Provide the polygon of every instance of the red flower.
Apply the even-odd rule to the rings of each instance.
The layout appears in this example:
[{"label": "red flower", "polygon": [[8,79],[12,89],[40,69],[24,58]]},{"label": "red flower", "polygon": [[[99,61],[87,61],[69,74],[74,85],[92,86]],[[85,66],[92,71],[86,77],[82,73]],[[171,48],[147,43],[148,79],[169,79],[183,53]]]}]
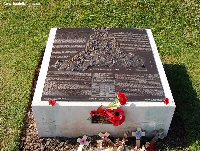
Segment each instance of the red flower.
[{"label": "red flower", "polygon": [[122,118],[123,115],[124,117],[124,112],[121,108],[118,108],[113,110],[114,112],[114,114],[117,120],[121,120]]},{"label": "red flower", "polygon": [[128,98],[124,95],[126,94],[122,93],[118,92],[118,97],[121,105],[125,105],[128,100]]},{"label": "red flower", "polygon": [[109,121],[113,119],[114,118],[116,117],[114,116],[113,112],[114,114],[113,110],[109,109],[105,109],[107,110],[105,111],[107,120],[109,120]]},{"label": "red flower", "polygon": [[113,124],[114,126],[118,126],[122,124],[125,120],[124,111],[120,108],[116,108],[118,109],[114,109],[114,115],[116,120],[115,121]]},{"label": "red flower", "polygon": [[105,116],[105,110],[101,107],[100,106],[97,110],[97,111],[100,117],[101,116]]},{"label": "red flower", "polygon": [[96,111],[94,110],[93,109],[90,113],[90,114],[92,117],[96,115]]},{"label": "red flower", "polygon": [[149,150],[147,151],[156,151],[156,143],[152,143],[151,145],[150,143]]},{"label": "red flower", "polygon": [[108,109],[106,110],[107,120],[111,122],[114,126],[118,126],[122,124],[125,120],[124,111],[120,108],[119,108],[112,110]]},{"label": "red flower", "polygon": [[56,104],[56,100],[49,100],[49,105],[55,106]]},{"label": "red flower", "polygon": [[166,98],[165,97],[164,102],[166,105],[169,104],[169,100],[170,99]]}]

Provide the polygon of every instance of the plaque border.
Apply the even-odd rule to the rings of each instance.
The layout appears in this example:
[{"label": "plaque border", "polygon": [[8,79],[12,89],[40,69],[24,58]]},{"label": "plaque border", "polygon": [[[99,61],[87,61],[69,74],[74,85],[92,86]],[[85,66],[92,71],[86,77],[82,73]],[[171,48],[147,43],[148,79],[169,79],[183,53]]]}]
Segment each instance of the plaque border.
[{"label": "plaque border", "polygon": [[146,29],[149,40],[152,50],[153,54],[156,64],[157,69],[159,74],[162,86],[164,91],[165,97],[170,99],[173,103],[174,101],[169,85],[166,75],[164,70],[163,65],[160,58],[157,48],[153,35],[151,29]]},{"label": "plaque border", "polygon": [[54,41],[56,34],[57,28],[52,28],[50,31],[49,36],[45,50],[41,66],[40,71],[37,82],[34,95],[32,105],[37,104],[41,101],[42,94],[45,82],[46,76],[47,76],[48,68],[50,60],[52,50]]}]

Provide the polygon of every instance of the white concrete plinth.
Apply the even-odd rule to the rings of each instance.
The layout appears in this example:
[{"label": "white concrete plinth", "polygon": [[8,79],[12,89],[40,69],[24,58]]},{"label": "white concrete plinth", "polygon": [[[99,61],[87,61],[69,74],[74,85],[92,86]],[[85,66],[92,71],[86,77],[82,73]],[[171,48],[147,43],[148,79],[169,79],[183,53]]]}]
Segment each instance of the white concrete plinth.
[{"label": "white concrete plinth", "polygon": [[75,137],[83,135],[96,135],[100,132],[107,132],[114,136],[123,136],[125,131],[135,131],[137,127],[141,127],[146,133],[146,136],[151,136],[153,130],[164,129],[166,136],[174,113],[175,108],[175,104],[161,61],[150,29],[147,30],[148,35],[158,70],[166,98],[169,98],[170,101],[168,105],[164,104],[164,102],[129,102],[121,108],[124,110],[126,118],[125,122],[120,126],[116,127],[111,124],[92,124],[90,120],[87,120],[90,115],[90,111],[97,109],[100,105],[107,106],[110,102],[73,102],[57,101],[56,106],[50,106],[48,101],[41,101],[42,93],[50,59],[53,43],[55,36],[56,32],[56,28],[53,28],[50,33],[41,68],[35,92],[32,104],[33,111],[39,136],[44,137],[53,137],[57,136],[62,137]]}]

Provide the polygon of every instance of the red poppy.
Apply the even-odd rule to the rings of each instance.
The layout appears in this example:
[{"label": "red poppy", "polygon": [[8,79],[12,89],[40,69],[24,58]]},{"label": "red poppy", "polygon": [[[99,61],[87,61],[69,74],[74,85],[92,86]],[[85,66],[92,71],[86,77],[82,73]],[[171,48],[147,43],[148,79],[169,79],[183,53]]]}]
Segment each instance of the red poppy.
[{"label": "red poppy", "polygon": [[118,108],[113,110],[107,109],[106,112],[107,116],[107,120],[111,122],[114,126],[118,126],[122,124],[125,120],[124,111],[120,108]]},{"label": "red poppy", "polygon": [[106,108],[106,112],[110,112],[109,113],[113,112],[113,110],[109,108]]},{"label": "red poppy", "polygon": [[109,120],[109,121],[113,119],[114,118],[116,117],[114,116],[113,112],[114,114],[113,110],[109,109],[105,109],[107,110],[105,111],[107,120]]},{"label": "red poppy", "polygon": [[116,110],[115,108],[114,113],[116,120],[113,124],[114,126],[118,126],[122,124],[125,120],[124,111],[120,108],[117,109]]},{"label": "red poppy", "polygon": [[170,99],[166,98],[165,97],[164,102],[166,105],[169,104],[169,100]]},{"label": "red poppy", "polygon": [[49,100],[49,105],[55,106],[56,104],[56,100]]},{"label": "red poppy", "polygon": [[118,97],[121,105],[125,105],[128,100],[128,99],[125,95],[124,93],[118,92]]},{"label": "red poppy", "polygon": [[114,111],[114,115],[115,115],[117,120],[121,120],[123,115],[124,115],[124,111],[120,108],[115,109],[112,111]]},{"label": "red poppy", "polygon": [[96,111],[94,110],[93,109],[90,113],[90,114],[92,117],[96,115]]},{"label": "red poppy", "polygon": [[149,150],[147,151],[156,151],[156,143],[152,143],[151,145],[150,143]]},{"label": "red poppy", "polygon": [[97,110],[97,111],[100,117],[101,116],[105,116],[105,110],[101,107],[100,106]]}]

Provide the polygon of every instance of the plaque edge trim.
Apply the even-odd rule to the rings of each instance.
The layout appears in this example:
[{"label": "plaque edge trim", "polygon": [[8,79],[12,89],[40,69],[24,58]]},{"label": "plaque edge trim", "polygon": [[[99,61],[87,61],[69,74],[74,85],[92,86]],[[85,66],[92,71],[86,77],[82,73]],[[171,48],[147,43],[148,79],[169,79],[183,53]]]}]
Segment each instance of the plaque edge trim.
[{"label": "plaque edge trim", "polygon": [[54,41],[55,40],[57,28],[51,28],[48,39],[45,50],[41,66],[40,71],[39,73],[37,82],[33,98],[32,102],[32,106],[36,106],[35,105],[40,103],[41,101],[41,99],[42,95],[45,82],[45,80],[47,75],[50,59],[52,50]]},{"label": "plaque edge trim", "polygon": [[153,54],[154,59],[156,63],[156,65],[160,78],[161,83],[164,91],[165,97],[170,99],[172,104],[170,105],[175,106],[176,106],[174,101],[172,93],[170,88],[169,85],[165,72],[163,65],[160,58],[156,44],[154,39],[153,34],[151,29],[146,29],[146,30],[148,37],[151,47]]}]

